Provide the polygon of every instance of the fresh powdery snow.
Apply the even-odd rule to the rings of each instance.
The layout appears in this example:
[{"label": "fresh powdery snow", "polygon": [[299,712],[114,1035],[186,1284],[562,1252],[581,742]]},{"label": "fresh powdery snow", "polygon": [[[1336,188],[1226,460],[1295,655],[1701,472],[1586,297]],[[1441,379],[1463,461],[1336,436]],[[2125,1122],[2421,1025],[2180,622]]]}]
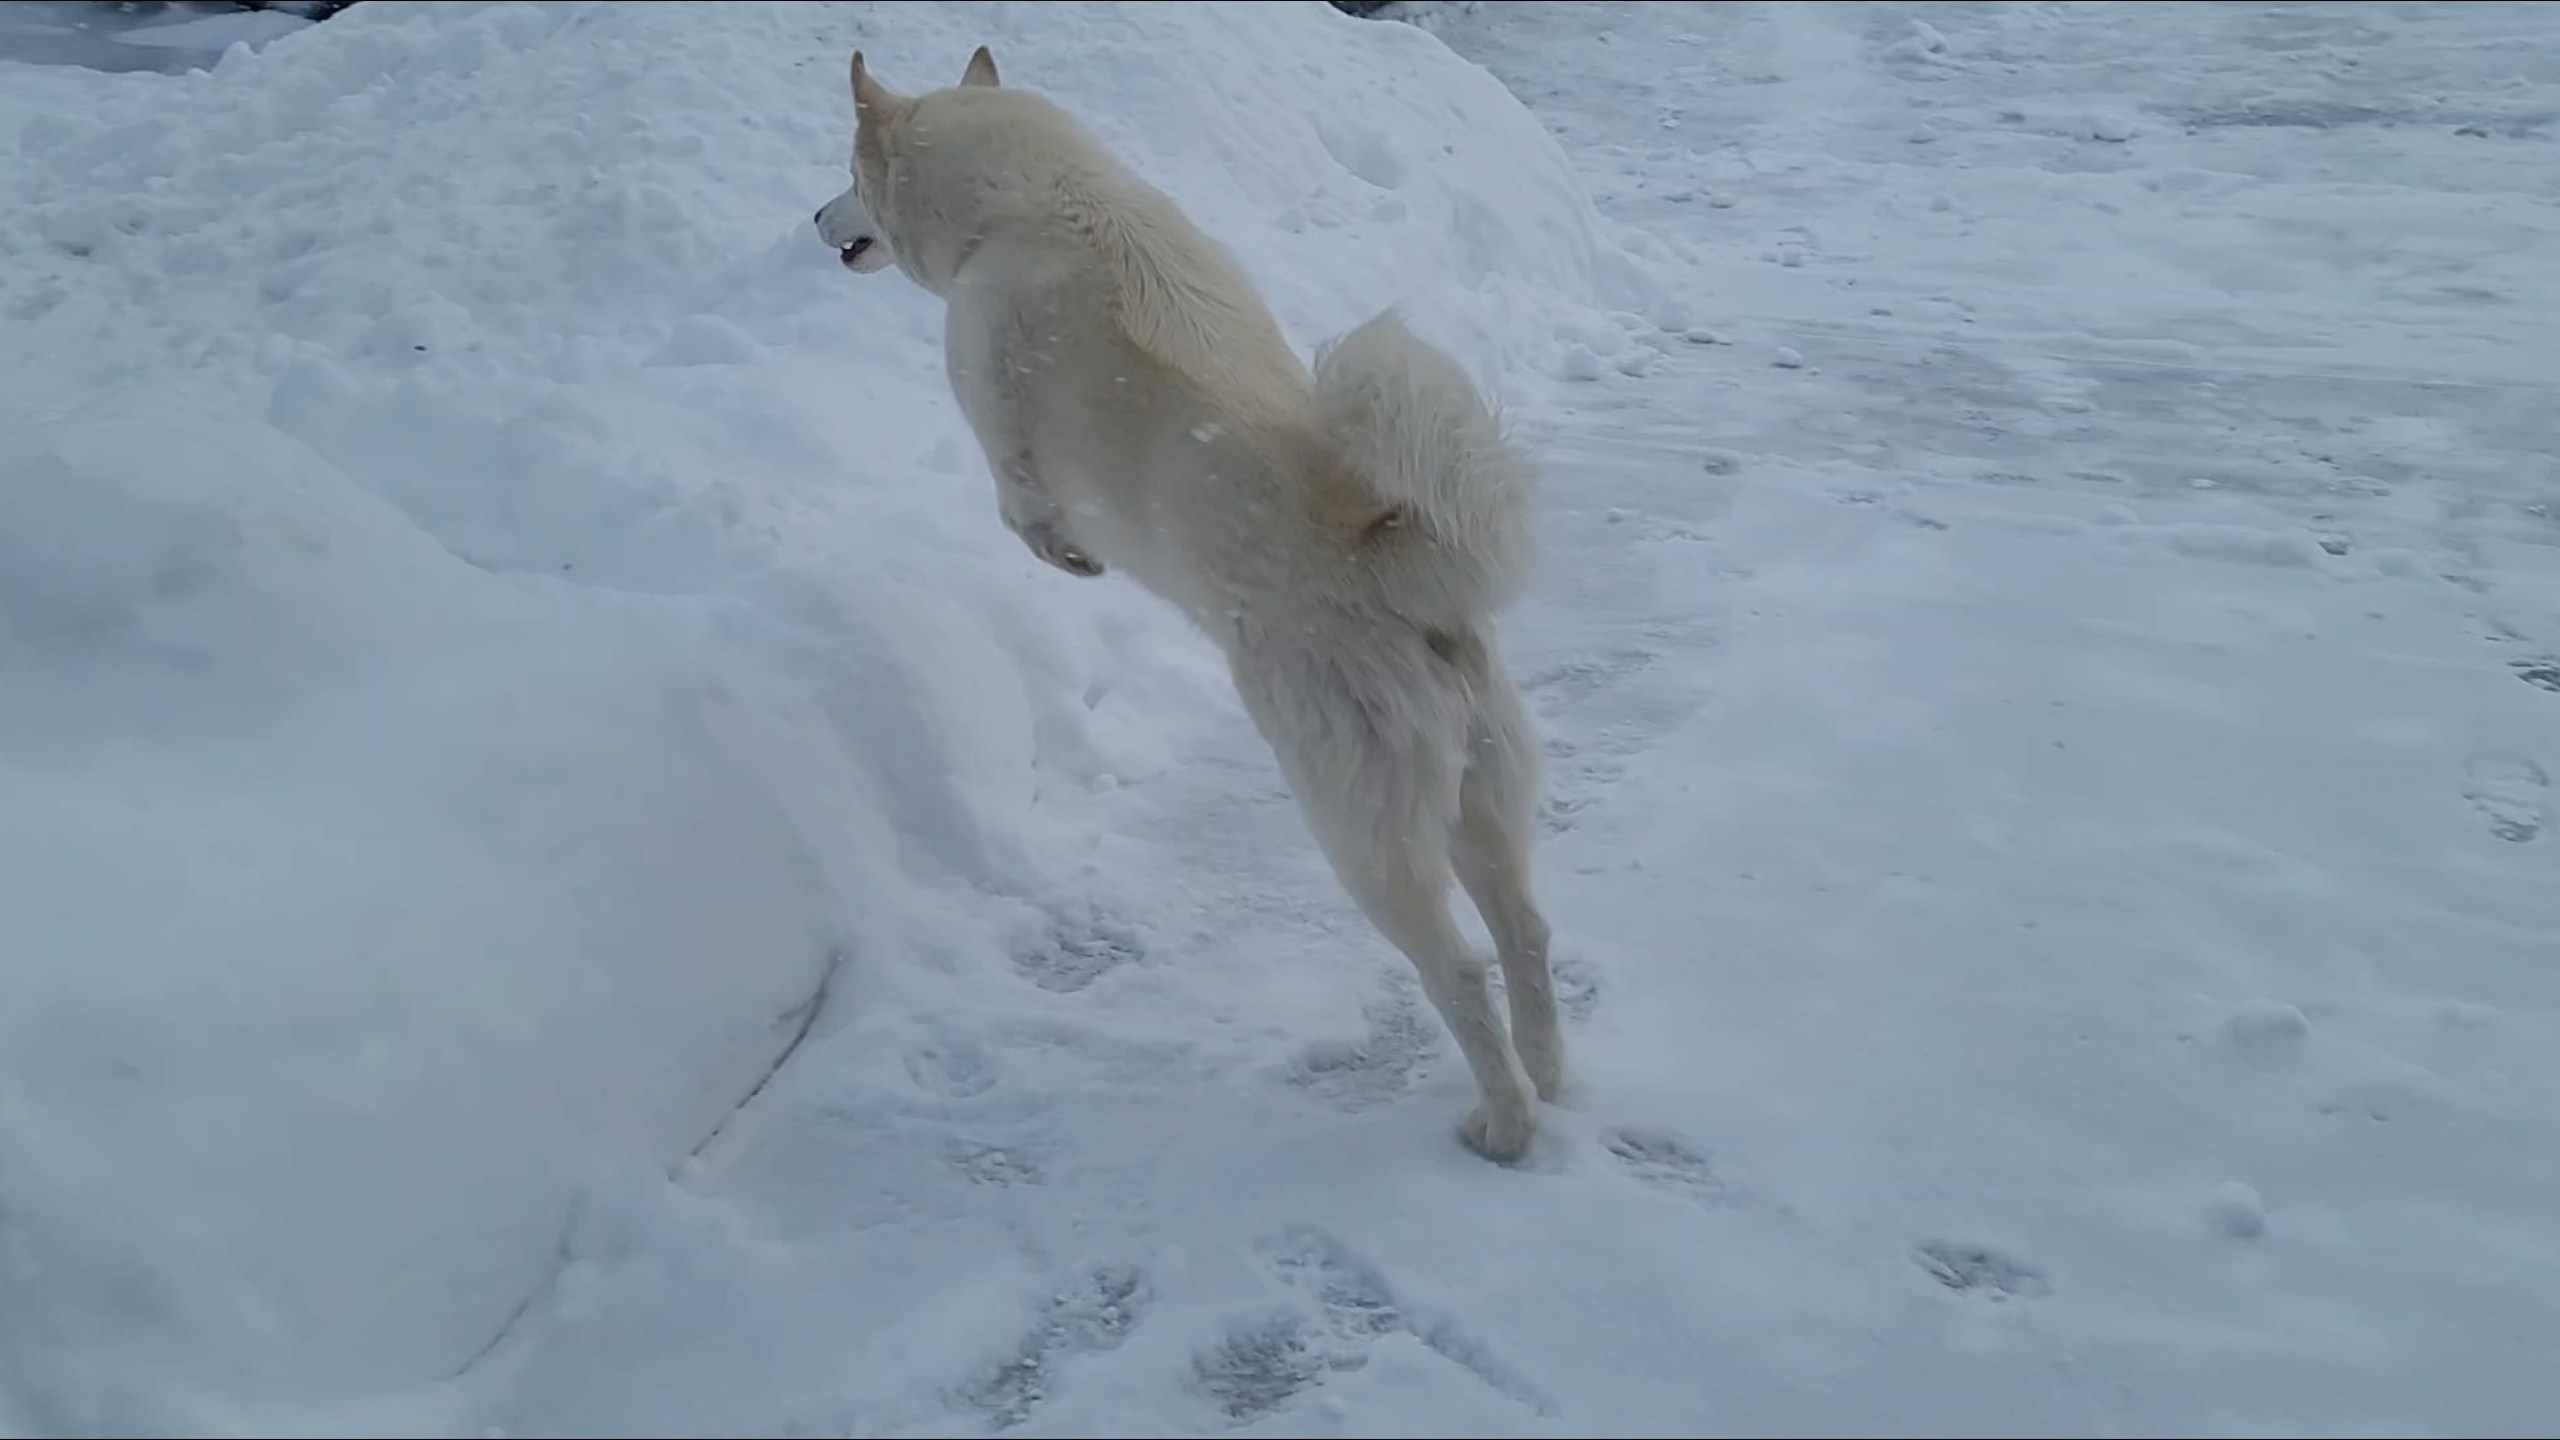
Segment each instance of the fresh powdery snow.
[{"label": "fresh powdery snow", "polygon": [[[0,1435],[1100,1435],[2547,1434],[2560,1408],[2560,30],[2539,4],[1440,4],[1357,21],[1319,4],[365,3],[327,22],[1,6],[0,329]],[[1481,369],[1545,460],[1543,571],[1507,630],[1552,761],[1542,874],[1577,1085],[1521,1168],[1486,1165],[1453,1136],[1471,1086],[1410,973],[1333,884],[1207,645],[1124,582],[1067,580],[1012,539],[940,374],[938,305],[894,275],[848,276],[808,219],[844,182],[851,48],[907,89],[948,82],[982,41],[1014,82],[1058,95],[1240,255],[1302,347],[1396,302]]]}]

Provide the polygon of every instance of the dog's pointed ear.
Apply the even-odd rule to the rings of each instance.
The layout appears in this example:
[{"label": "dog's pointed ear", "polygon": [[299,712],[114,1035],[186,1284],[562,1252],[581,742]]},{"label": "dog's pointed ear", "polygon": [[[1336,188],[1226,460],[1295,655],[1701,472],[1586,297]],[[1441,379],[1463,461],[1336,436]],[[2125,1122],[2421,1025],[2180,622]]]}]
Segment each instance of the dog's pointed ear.
[{"label": "dog's pointed ear", "polygon": [[998,88],[1001,83],[995,61],[989,48],[982,44],[974,52],[969,61],[961,81],[962,86]]},{"label": "dog's pointed ear", "polygon": [[893,106],[897,97],[874,79],[868,70],[862,53],[858,50],[853,53],[850,64],[850,83],[857,112],[863,114],[876,114],[884,112]]}]

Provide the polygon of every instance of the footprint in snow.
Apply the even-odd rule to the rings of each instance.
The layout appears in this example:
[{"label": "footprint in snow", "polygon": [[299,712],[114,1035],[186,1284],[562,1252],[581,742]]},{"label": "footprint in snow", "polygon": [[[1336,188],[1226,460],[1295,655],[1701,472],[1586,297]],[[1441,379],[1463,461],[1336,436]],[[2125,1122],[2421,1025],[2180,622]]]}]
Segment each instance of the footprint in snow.
[{"label": "footprint in snow", "polygon": [[1089,916],[1073,922],[1063,921],[1040,943],[1017,952],[1013,959],[1019,972],[1041,988],[1056,993],[1072,993],[1084,989],[1113,970],[1142,961],[1148,953],[1144,939],[1134,930],[1102,916]]},{"label": "footprint in snow", "polygon": [[946,1162],[972,1184],[1005,1187],[1038,1185],[1046,1178],[1039,1154],[1024,1148],[955,1137],[946,1150]]},{"label": "footprint in snow", "polygon": [[1650,748],[1659,739],[1660,727],[1651,725],[1606,724],[1548,736],[1544,749],[1549,762],[1550,782],[1541,821],[1544,832],[1552,834],[1575,829],[1585,814],[1600,807],[1626,774],[1629,760]]},{"label": "footprint in snow", "polygon": [[1558,767],[1557,783],[1549,795],[1540,818],[1542,834],[1560,835],[1578,828],[1586,815],[1600,806],[1608,790],[1623,779],[1626,767],[1622,761],[1603,757]]},{"label": "footprint in snow", "polygon": [[1543,668],[1523,679],[1521,689],[1549,708],[1568,708],[1605,691],[1629,677],[1652,667],[1661,660],[1659,654],[1649,649],[1622,648],[1576,658]]},{"label": "footprint in snow", "polygon": [[1916,1247],[1912,1257],[1933,1280],[1950,1291],[1996,1302],[2043,1297],[2052,1289],[2042,1269],[1991,1247],[1933,1239]]},{"label": "footprint in snow", "polygon": [[1010,1355],[952,1394],[957,1405],[984,1415],[992,1431],[1003,1431],[1024,1423],[1053,1390],[1062,1364],[1078,1356],[1103,1353],[1117,1348],[1144,1317],[1151,1299],[1144,1271],[1134,1264],[1108,1263],[1087,1270],[1062,1287],[1042,1306]]},{"label": "footprint in snow", "polygon": [[1400,993],[1369,1008],[1367,1033],[1355,1041],[1320,1042],[1303,1049],[1292,1066],[1289,1083],[1322,1097],[1345,1110],[1363,1110],[1396,1098],[1430,1067],[1438,1054],[1439,1032],[1411,995]]},{"label": "footprint in snow", "polygon": [[969,1099],[985,1093],[997,1083],[995,1066],[985,1051],[973,1038],[963,1036],[923,1040],[909,1047],[902,1059],[910,1080],[919,1090],[944,1099]]},{"label": "footprint in snow", "polygon": [[1693,1203],[1721,1207],[1736,1203],[1740,1197],[1734,1186],[1718,1172],[1708,1155],[1667,1131],[1631,1127],[1612,1130],[1600,1137],[1604,1149],[1627,1175],[1642,1184]]},{"label": "footprint in snow", "polygon": [[1299,1302],[1297,1307],[1240,1322],[1194,1358],[1193,1382],[1232,1421],[1242,1423],[1274,1413],[1329,1373],[1358,1369],[1370,1363],[1370,1348],[1384,1337],[1404,1333],[1512,1401],[1539,1413],[1550,1413],[1553,1405],[1455,1320],[1418,1311],[1401,1298],[1377,1266],[1340,1239],[1316,1225],[1295,1224],[1260,1240],[1253,1249],[1267,1272]]},{"label": "footprint in snow", "polygon": [[1191,1381],[1232,1423],[1242,1424],[1270,1415],[1317,1382],[1328,1367],[1326,1359],[1317,1354],[1308,1325],[1297,1315],[1283,1314],[1231,1325],[1219,1340],[1193,1358]]},{"label": "footprint in snow", "polygon": [[2535,760],[2519,756],[2477,758],[2466,765],[2464,796],[2497,839],[2513,843],[2533,842],[2547,827],[2548,774]]},{"label": "footprint in snow", "polygon": [[1297,1223],[1256,1243],[1255,1252],[1266,1268],[1286,1285],[1316,1302],[1324,1327],[1338,1338],[1349,1340],[1372,1338],[1404,1327],[1404,1317],[1383,1275],[1343,1242],[1318,1226]]}]

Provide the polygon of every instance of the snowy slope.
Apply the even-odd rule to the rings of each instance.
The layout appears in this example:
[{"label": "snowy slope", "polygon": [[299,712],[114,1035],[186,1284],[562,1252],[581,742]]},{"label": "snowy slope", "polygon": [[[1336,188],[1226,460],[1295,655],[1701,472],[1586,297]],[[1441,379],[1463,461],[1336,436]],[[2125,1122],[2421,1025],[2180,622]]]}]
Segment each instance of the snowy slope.
[{"label": "snowy slope", "polygon": [[[2539,5],[1518,4],[1425,6],[1428,34],[1297,6],[368,5],[196,78],[0,69],[2,394],[27,398],[0,461],[0,552],[0,914],[36,917],[0,975],[1,1430],[443,1434],[2540,1434],[2560,1410],[2560,811],[2560,352],[2560,37]],[[988,39],[1013,79],[1060,93],[1241,253],[1302,343],[1402,298],[1499,376],[1548,458],[1547,571],[1511,629],[1554,764],[1544,871],[1580,1089],[1519,1171],[1484,1166],[1450,1137],[1468,1082],[1402,965],[1340,898],[1208,656],[1126,588],[1041,572],[1002,531],[938,380],[932,308],[893,277],[847,280],[805,230],[840,175],[842,50],[861,42],[895,83],[928,84]]]},{"label": "snowy slope", "polygon": [[[0,62],[0,396],[0,908],[14,932],[0,975],[0,1244],[13,1268],[0,1326],[0,1428],[62,1434],[196,1431],[455,1373],[558,1271],[583,1194],[682,1159],[813,1022],[921,1033],[1052,955],[1109,959],[1124,877],[1093,874],[1087,794],[1163,772],[1190,730],[1233,723],[1216,663],[1154,607],[1109,586],[1067,595],[1007,535],[941,382],[934,310],[901,284],[854,285],[808,231],[810,209],[841,186],[849,129],[843,59],[857,43],[906,84],[933,84],[988,40],[1012,73],[1064,96],[1235,239],[1307,341],[1398,297],[1499,365],[1523,315],[1572,314],[1607,256],[1563,157],[1497,83],[1412,29],[1366,27],[1321,7],[373,4],[189,74],[101,74]],[[856,1034],[827,1047],[840,1065],[884,1041]]]}]

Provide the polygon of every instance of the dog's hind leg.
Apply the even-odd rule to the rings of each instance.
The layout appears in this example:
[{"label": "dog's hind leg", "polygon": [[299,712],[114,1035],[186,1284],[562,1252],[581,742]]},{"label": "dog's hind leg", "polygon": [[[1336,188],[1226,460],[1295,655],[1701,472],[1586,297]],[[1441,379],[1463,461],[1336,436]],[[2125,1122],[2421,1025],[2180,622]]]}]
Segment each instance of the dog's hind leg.
[{"label": "dog's hind leg", "polygon": [[[1369,831],[1361,814],[1334,814],[1320,818],[1311,814],[1336,873],[1367,916],[1414,965],[1424,990],[1466,1058],[1481,1097],[1462,1122],[1461,1135],[1469,1147],[1495,1162],[1510,1163],[1525,1154],[1536,1129],[1532,1087],[1516,1061],[1489,993],[1487,965],[1458,929],[1449,906],[1449,870],[1436,845],[1416,844],[1416,838]],[[1310,810],[1360,808],[1350,796],[1321,798]]]},{"label": "dog's hind leg", "polygon": [[1534,730],[1499,658],[1483,638],[1471,635],[1449,647],[1474,701],[1452,858],[1456,873],[1495,940],[1509,1006],[1512,1042],[1540,1099],[1556,1099],[1563,1083],[1563,1049],[1549,962],[1550,929],[1534,898],[1531,875],[1540,780],[1540,759]]},{"label": "dog's hind leg", "polygon": [[1453,830],[1457,819],[1465,714],[1460,688],[1429,672],[1430,657],[1368,650],[1364,636],[1348,654],[1299,651],[1263,666],[1239,655],[1236,668],[1240,693],[1275,752],[1311,829],[1339,879],[1370,920],[1408,958],[1473,1073],[1481,1097],[1460,1128],[1466,1144],[1489,1159],[1508,1164],[1525,1154],[1537,1124],[1532,1087],[1515,1057],[1489,992],[1487,964],[1459,931],[1450,908]]}]

